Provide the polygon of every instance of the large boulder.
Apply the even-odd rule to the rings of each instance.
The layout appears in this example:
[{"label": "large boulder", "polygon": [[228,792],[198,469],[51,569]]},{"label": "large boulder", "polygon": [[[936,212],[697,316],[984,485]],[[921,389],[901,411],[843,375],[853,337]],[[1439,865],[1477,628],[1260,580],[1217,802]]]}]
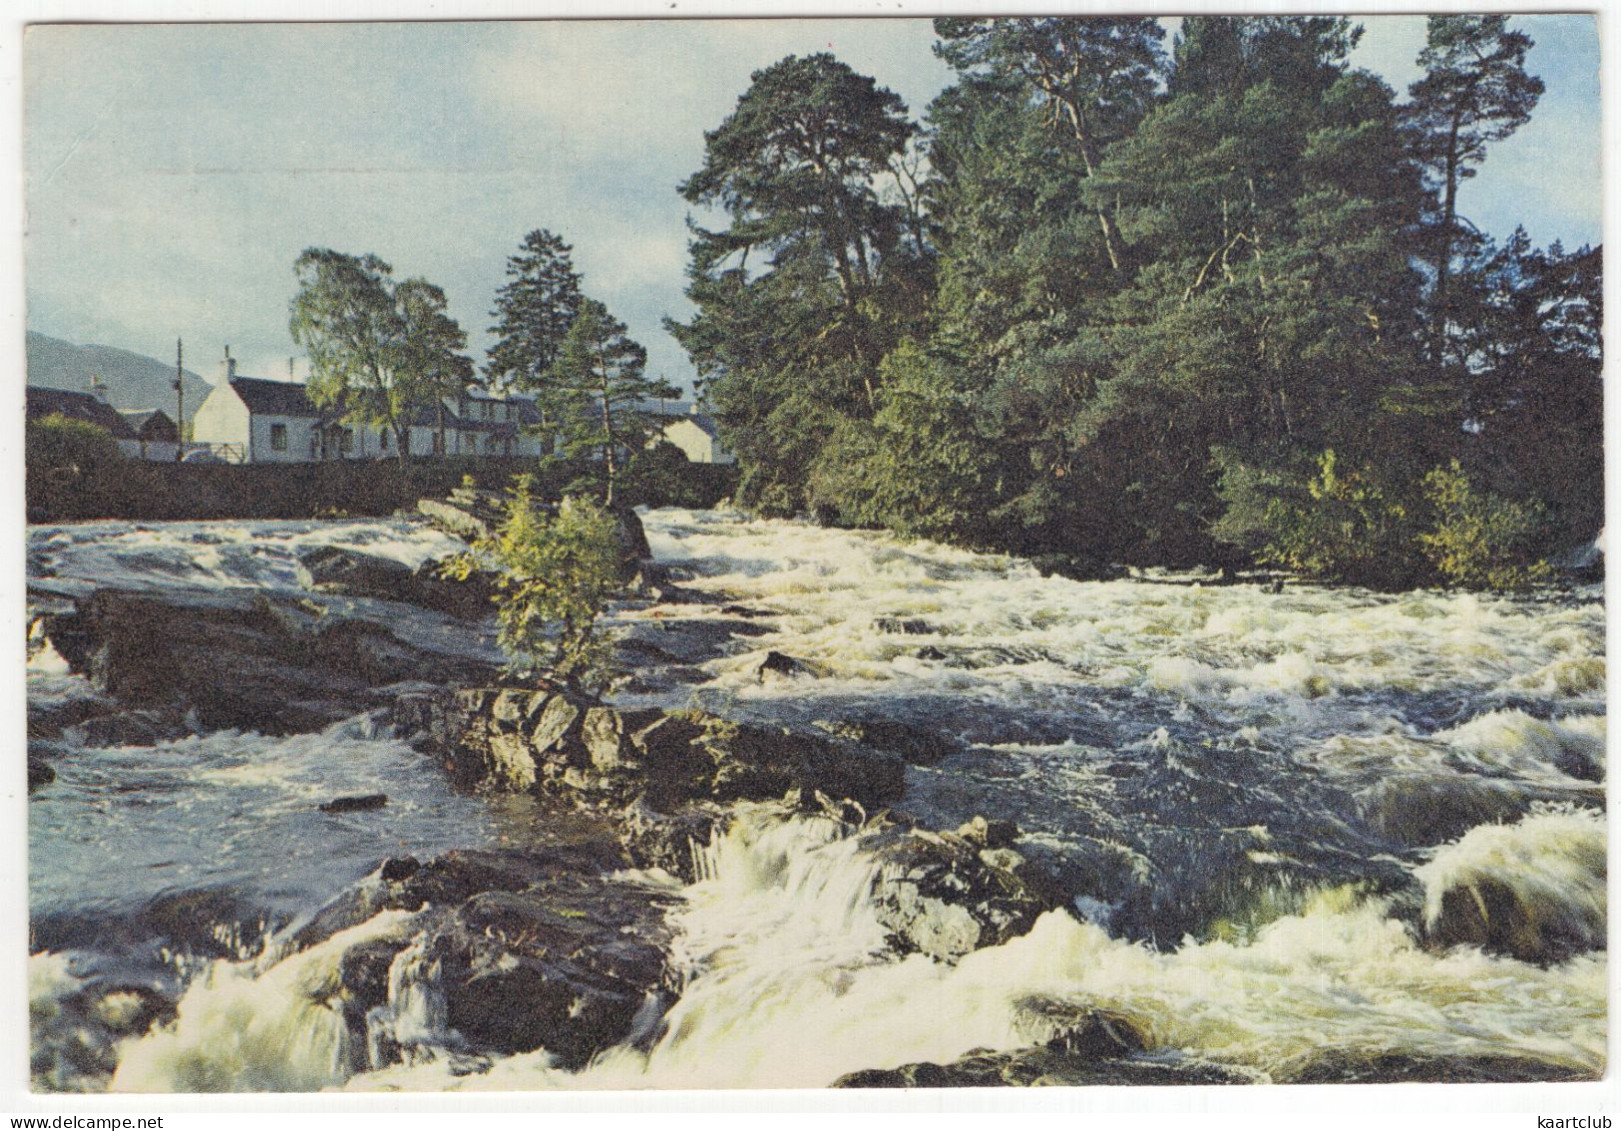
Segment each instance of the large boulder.
[{"label": "large boulder", "polygon": [[335,546],[310,546],[298,551],[296,572],[301,585],[308,590],[389,600],[409,601],[413,570],[402,562]]},{"label": "large boulder", "polygon": [[962,744],[955,738],[935,730],[895,720],[879,718],[855,718],[816,722],[817,726],[831,734],[875,749],[896,754],[912,765],[931,766],[962,749]]},{"label": "large boulder", "polygon": [[872,811],[895,802],[904,788],[904,764],[898,756],[818,733],[727,720],[701,710],[619,709],[555,687],[477,688],[436,694],[413,689],[401,697],[394,710],[395,727],[441,757],[461,787],[496,792],[546,792],[589,806],[619,808],[642,796],[661,811],[692,801],[770,800],[795,789],[853,801]]},{"label": "large boulder", "polygon": [[702,852],[729,823],[727,808],[711,802],[688,802],[667,813],[654,808],[645,798],[638,798],[619,815],[617,824],[620,842],[627,856],[637,867],[661,869],[689,884],[702,879]]},{"label": "large boulder", "polygon": [[299,552],[297,569],[300,584],[309,591],[409,603],[468,619],[482,618],[491,612],[490,600],[494,591],[493,576],[480,570],[462,582],[443,575],[439,562],[429,561],[413,569],[398,561],[335,546],[314,546]]},{"label": "large boulder", "polygon": [[1012,837],[1003,823],[978,821],[955,834],[896,828],[871,837],[867,846],[883,866],[883,879],[873,894],[880,920],[891,933],[891,943],[903,952],[920,952],[940,961],[953,961],[981,947],[997,945],[1028,932],[1041,914],[1064,905],[1063,891],[1046,870],[1006,844]]},{"label": "large boulder", "polygon": [[[387,1012],[401,988],[391,972],[405,946],[416,945],[422,967],[434,969],[434,987],[443,1000],[445,1033],[428,1035],[478,1053],[506,1055],[544,1047],[565,1068],[581,1068],[595,1053],[638,1036],[673,998],[677,977],[667,960],[670,937],[664,916],[673,898],[672,890],[622,878],[623,857],[607,844],[589,844],[527,852],[457,851],[420,865],[412,859],[388,863],[342,905],[317,918],[298,941],[303,946],[352,924],[358,916],[385,909],[424,910],[416,940],[369,941],[350,948],[339,962],[345,1014],[356,1027]],[[399,1052],[383,1041],[385,1056]]]},{"label": "large boulder", "polygon": [[956,1088],[960,1087],[1227,1084],[1250,1082],[1254,1077],[1206,1063],[1187,1062],[1161,1054],[1149,1056],[1147,1037],[1131,1019],[1114,1013],[1044,1001],[1025,1002],[1015,1020],[1016,1029],[1052,1033],[1033,1045],[1009,1051],[973,1050],[949,1064],[915,1063],[892,1069],[872,1069],[846,1074],[831,1085],[840,1088]]},{"label": "large boulder", "polygon": [[390,698],[375,689],[405,681],[481,682],[495,666],[450,652],[434,651],[399,635],[389,623],[340,614],[322,604],[235,590],[136,591],[105,589],[89,594],[72,613],[53,617],[46,631],[74,671],[90,675],[98,688],[126,708],[191,710],[205,729],[241,728],[271,733],[305,732],[374,707]]},{"label": "large boulder", "polygon": [[422,498],[416,504],[418,512],[426,516],[433,525],[446,532],[470,542],[488,536],[500,520],[500,511],[467,503],[427,498]]}]

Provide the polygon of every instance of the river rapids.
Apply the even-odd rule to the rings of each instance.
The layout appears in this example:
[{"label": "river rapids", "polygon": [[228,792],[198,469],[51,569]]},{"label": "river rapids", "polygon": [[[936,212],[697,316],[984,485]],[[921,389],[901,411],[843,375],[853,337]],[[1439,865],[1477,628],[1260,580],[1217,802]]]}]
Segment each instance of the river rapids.
[{"label": "river rapids", "polygon": [[[567,841],[570,819],[534,799],[458,795],[440,770],[368,714],[293,736],[204,730],[143,745],[99,746],[68,729],[50,757],[56,777],[29,798],[30,1002],[35,1089],[119,1091],[822,1087],[847,1074],[1027,1049],[1053,1037],[1053,1017],[1091,1008],[1125,1020],[1142,1036],[1142,1067],[1209,1066],[1240,1082],[1356,1078],[1356,1065],[1403,1065],[1413,1079],[1591,1079],[1606,1067],[1605,627],[1601,588],[1525,597],[1234,584],[1183,574],[1086,583],[1044,576],[1022,559],[723,513],[661,510],[643,516],[653,554],[697,601],[625,603],[611,621],[645,655],[711,620],[722,642],[709,654],[628,678],[615,701],[799,725],[846,719],[889,721],[943,736],[953,753],[907,770],[901,809],[925,828],[951,830],[976,817],[1017,824],[1017,849],[1059,878],[1070,901],[1020,936],[949,962],[895,951],[873,904],[884,869],[838,821],[749,804],[699,854],[694,884],[657,872],[626,877],[661,892],[681,989],[667,1009],[651,1002],[634,1038],[568,1070],[546,1050],[475,1058],[459,1047],[427,956],[407,944],[388,970],[388,1004],[369,1018],[365,1048],[335,1003],[343,952],[369,940],[413,938],[413,914],[387,910],[309,947],[292,940],[314,911],[395,855]],[[410,519],[289,523],[94,524],[29,529],[31,601],[67,600],[104,585],[298,591],[294,554],[308,544],[349,546],[414,565],[456,551],[457,543]],[[31,706],[100,695],[47,644],[29,662]],[[325,812],[321,799],[378,792],[391,800],[378,812]],[[760,659],[772,650],[799,661],[791,674],[762,680]],[[489,654],[489,628],[468,625],[468,654]]]}]

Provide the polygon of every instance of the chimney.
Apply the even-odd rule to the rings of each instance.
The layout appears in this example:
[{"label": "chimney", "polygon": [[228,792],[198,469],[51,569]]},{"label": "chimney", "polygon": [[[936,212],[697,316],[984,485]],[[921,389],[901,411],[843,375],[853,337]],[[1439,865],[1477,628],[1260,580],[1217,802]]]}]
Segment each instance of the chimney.
[{"label": "chimney", "polygon": [[105,404],[109,403],[107,386],[98,375],[92,374],[89,380],[89,391],[99,402]]},{"label": "chimney", "polygon": [[287,360],[287,373],[289,381],[295,380],[295,359],[292,355]]},{"label": "chimney", "polygon": [[233,383],[236,379],[236,359],[231,357],[229,346],[226,344],[223,358],[220,367],[220,377],[228,383]]}]

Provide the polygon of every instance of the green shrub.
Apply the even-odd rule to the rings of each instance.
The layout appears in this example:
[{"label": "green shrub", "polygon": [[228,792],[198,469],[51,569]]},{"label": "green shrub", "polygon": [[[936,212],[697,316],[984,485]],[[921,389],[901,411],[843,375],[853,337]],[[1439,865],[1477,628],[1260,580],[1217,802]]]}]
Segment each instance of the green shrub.
[{"label": "green shrub", "polygon": [[1334,450],[1329,448],[1309,464],[1261,468],[1228,457],[1217,460],[1222,471],[1219,492],[1226,509],[1212,531],[1218,539],[1249,548],[1259,564],[1286,569],[1317,579],[1383,587],[1408,587],[1428,581],[1425,561],[1414,545],[1419,524],[1411,490],[1400,478],[1367,466],[1342,468]]},{"label": "green shrub", "polygon": [[106,465],[119,463],[123,459],[117,442],[106,429],[90,422],[73,419],[54,413],[43,418],[27,422],[25,436],[27,465],[32,472],[55,471],[88,472]]},{"label": "green shrub", "polygon": [[551,515],[535,508],[532,476],[522,475],[508,493],[503,521],[490,535],[476,541],[471,551],[447,564],[447,575],[464,580],[486,565],[494,565],[500,647],[508,658],[507,673],[522,678],[550,676],[586,690],[600,690],[611,676],[609,642],[598,635],[599,619],[620,587],[619,551],[613,515],[587,498],[565,497]]},{"label": "green shrub", "polygon": [[811,468],[808,487],[813,508],[826,507],[847,525],[887,527],[907,537],[953,538],[972,543],[986,540],[993,497],[992,457],[975,429],[976,419],[966,391],[967,377],[906,338],[881,363],[877,411],[870,421],[841,420]]},{"label": "green shrub", "polygon": [[1429,559],[1448,583],[1469,589],[1522,590],[1552,577],[1551,567],[1536,555],[1534,548],[1546,524],[1546,512],[1538,502],[1520,503],[1474,487],[1456,459],[1447,468],[1432,470],[1424,479],[1425,493],[1435,513],[1435,527],[1417,538]]}]

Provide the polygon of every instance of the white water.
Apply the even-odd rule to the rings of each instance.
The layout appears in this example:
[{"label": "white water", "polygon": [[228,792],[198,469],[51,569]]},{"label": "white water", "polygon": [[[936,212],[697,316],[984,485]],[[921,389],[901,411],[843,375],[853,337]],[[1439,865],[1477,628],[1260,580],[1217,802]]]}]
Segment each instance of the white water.
[{"label": "white water", "polygon": [[692,888],[678,918],[694,978],[666,1019],[667,1033],[649,1055],[615,1049],[581,1075],[555,1071],[543,1052],[499,1061],[487,1075],[455,1076],[443,1061],[355,1077],[350,1089],[447,1089],[817,1087],[851,1071],[925,1061],[948,1062],[974,1049],[1013,1050],[1052,1036],[1053,1014],[1103,1009],[1127,1018],[1146,1036],[1151,1052],[1222,1062],[1269,1079],[1287,1079],[1326,1050],[1340,1055],[1523,1056],[1548,1064],[1597,1073],[1605,1063],[1605,959],[1599,953],[1547,970],[1461,948],[1440,954],[1425,951],[1381,903],[1341,891],[1325,894],[1303,913],[1274,921],[1246,946],[1214,941],[1159,955],[1057,911],[1044,916],[1027,936],[969,955],[953,968],[914,954],[898,961],[881,955],[883,933],[869,897],[878,875],[872,863],[824,819],[744,819],[710,853],[712,875]]},{"label": "white water", "polygon": [[219,962],[193,983],[179,1003],[176,1022],[127,1045],[111,1084],[112,1091],[313,1091],[342,1082],[350,1073],[355,1050],[337,1003],[339,960],[347,947],[378,939],[400,937],[409,930],[412,914],[392,910],[262,970],[252,963]]},{"label": "white water", "polygon": [[[1054,1011],[1104,1009],[1128,1017],[1160,1054],[1218,1061],[1264,1078],[1290,1079],[1315,1055],[1510,1056],[1595,1073],[1606,1063],[1602,820],[1605,722],[1604,612],[1596,590],[1568,602],[1419,592],[1393,596],[1299,586],[1271,596],[1256,588],[1048,580],[1017,560],[872,535],[671,510],[646,517],[654,554],[693,573],[684,585],[769,614],[669,700],[794,721],[870,712],[944,730],[969,744],[936,767],[910,769],[905,807],[941,827],[978,812],[1018,820],[1028,847],[1062,858],[1087,846],[1117,852],[1146,884],[1197,883],[1206,869],[1205,842],[1240,842],[1239,859],[1286,880],[1287,900],[1257,887],[1252,927],[1148,945],[1120,935],[1130,917],[1101,890],[1081,896],[1092,923],[1050,912],[1029,935],[947,965],[889,953],[870,895],[882,872],[833,822],[754,813],[708,852],[703,876],[672,915],[689,981],[650,1052],[611,1049],[583,1073],[560,1072],[542,1049],[466,1075],[429,970],[408,947],[391,973],[390,1003],[367,1021],[370,1050],[335,1035],[330,993],[340,951],[327,944],[269,968],[224,964],[189,990],[177,1024],[128,1047],[115,1084],[127,1088],[465,1088],[822,1086],[848,1071],[953,1059],[974,1048],[1015,1049],[1051,1036]],[[1425,900],[1490,875],[1560,920],[1591,924],[1593,951],[1545,969],[1471,948],[1427,949],[1393,901],[1357,890],[1357,857],[1408,874]],[[269,551],[236,550],[223,530],[132,532],[119,552],[50,542],[59,577],[191,576],[174,562],[199,546],[196,573],[226,584],[286,583],[290,544],[323,533],[294,524],[252,524]],[[1437,841],[1384,845],[1357,824],[1347,798],[1436,776],[1570,804],[1532,810]],[[359,549],[410,558],[428,547],[418,529],[385,522],[345,534]],[[814,663],[824,676],[758,681],[751,668],[768,648]],[[671,606],[619,614],[623,625],[717,615],[714,607]],[[388,1041],[406,1047],[405,1064],[348,1077],[346,1065],[376,1063]],[[299,1049],[280,1063],[256,1050],[274,1034]],[[1290,870],[1320,849],[1339,871]],[[923,631],[881,631],[885,617],[921,621]],[[357,932],[405,929],[377,919]],[[217,1035],[239,1025],[245,1045]]]},{"label": "white water", "polygon": [[465,544],[420,520],[395,519],[145,523],[103,522],[29,528],[29,580],[66,591],[82,591],[94,585],[136,589],[199,588],[298,591],[297,555],[300,550],[329,545],[398,561],[413,568],[460,552]]}]

